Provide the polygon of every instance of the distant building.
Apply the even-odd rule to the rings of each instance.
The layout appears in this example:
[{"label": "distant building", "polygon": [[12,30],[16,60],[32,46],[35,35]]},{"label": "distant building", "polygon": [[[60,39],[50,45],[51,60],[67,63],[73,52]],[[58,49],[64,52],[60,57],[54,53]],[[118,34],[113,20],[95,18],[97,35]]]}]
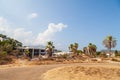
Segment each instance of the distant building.
[{"label": "distant building", "polygon": [[38,47],[34,47],[26,46],[24,47],[18,47],[18,51],[19,49],[21,54],[25,54],[25,50],[29,50],[29,53],[32,59],[35,55],[42,55],[46,54],[46,53],[45,49]]},{"label": "distant building", "polygon": [[[18,47],[18,51],[19,49],[21,54],[25,54],[25,50],[29,50],[29,54],[32,59],[35,55],[36,56],[45,55],[47,53],[45,49],[45,48],[38,47],[30,46],[25,46],[21,47]],[[56,48],[54,51],[55,52],[57,52]]]}]

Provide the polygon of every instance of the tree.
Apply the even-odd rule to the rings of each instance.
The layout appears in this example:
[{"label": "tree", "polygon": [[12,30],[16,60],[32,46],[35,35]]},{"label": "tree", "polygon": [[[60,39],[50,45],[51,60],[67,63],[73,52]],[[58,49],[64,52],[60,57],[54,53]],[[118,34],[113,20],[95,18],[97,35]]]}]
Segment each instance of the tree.
[{"label": "tree", "polygon": [[83,48],[83,52],[88,55],[94,56],[95,58],[95,55],[97,48],[95,44],[89,43],[88,46]]},{"label": "tree", "polygon": [[13,50],[14,50],[18,47],[21,47],[22,45],[22,43],[14,39],[10,38],[9,38],[5,41],[8,43],[12,45]]},{"label": "tree", "polygon": [[73,52],[74,54],[78,54],[78,50],[77,50],[79,45],[77,44],[79,43],[73,43],[75,44],[70,44],[69,48],[70,52]]},{"label": "tree", "polygon": [[95,57],[95,55],[97,48],[95,44],[89,43],[88,47],[90,55],[91,55]]},{"label": "tree", "polygon": [[78,47],[78,43],[74,43],[74,47],[77,51]]},{"label": "tree", "polygon": [[86,55],[88,52],[88,51],[87,47],[83,47],[83,51]]},{"label": "tree", "polygon": [[52,54],[55,47],[53,44],[53,43],[54,42],[48,41],[46,47],[46,51],[48,55],[48,57],[52,57]]},{"label": "tree", "polygon": [[73,52],[73,44],[70,44],[69,47],[68,47],[70,52]]},{"label": "tree", "polygon": [[83,53],[82,50],[77,50],[78,55],[79,54],[82,54]]},{"label": "tree", "polygon": [[0,34],[0,37],[5,38],[6,38],[6,35]]},{"label": "tree", "polygon": [[4,51],[2,52],[6,51],[8,53],[6,54],[11,54],[12,51],[18,49],[16,48],[22,46],[22,43],[16,40],[6,36],[7,35],[0,34],[0,38],[1,37],[5,39],[2,41],[0,41],[0,48],[1,52]]},{"label": "tree", "polygon": [[25,49],[24,51],[26,56],[30,58],[32,58],[32,55],[31,57],[29,49]]},{"label": "tree", "polygon": [[111,52],[111,48],[114,48],[116,46],[116,42],[115,38],[112,37],[112,36],[108,36],[103,40],[103,44],[109,51],[110,52]]},{"label": "tree", "polygon": [[[12,61],[12,60],[11,56],[14,56],[17,54],[19,53],[14,51],[17,51],[17,47],[20,46],[22,46],[22,43],[16,40],[6,36],[7,35],[0,34],[0,39],[1,37],[0,44],[0,64],[3,64],[7,62],[8,63]],[[12,55],[10,56],[8,55]],[[15,54],[15,55],[14,55],[14,54]]]}]

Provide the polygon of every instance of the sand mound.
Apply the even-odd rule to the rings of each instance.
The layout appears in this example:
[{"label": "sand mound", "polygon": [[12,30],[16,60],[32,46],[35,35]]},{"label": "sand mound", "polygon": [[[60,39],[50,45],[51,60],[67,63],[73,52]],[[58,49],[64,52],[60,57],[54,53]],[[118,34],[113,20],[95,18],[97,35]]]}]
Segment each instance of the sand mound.
[{"label": "sand mound", "polygon": [[64,67],[58,68],[51,70],[50,70],[42,75],[43,80],[120,80],[120,68],[118,67],[105,67],[101,66],[103,67],[99,66],[100,67],[96,66],[72,66],[68,67]]}]

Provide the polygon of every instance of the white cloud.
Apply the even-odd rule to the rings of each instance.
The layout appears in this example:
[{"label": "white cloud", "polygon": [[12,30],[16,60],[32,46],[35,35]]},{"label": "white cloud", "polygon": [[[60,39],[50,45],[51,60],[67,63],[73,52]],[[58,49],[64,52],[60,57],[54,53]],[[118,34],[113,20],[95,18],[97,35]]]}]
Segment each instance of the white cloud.
[{"label": "white cloud", "polygon": [[35,44],[44,44],[48,41],[52,40],[52,39],[56,33],[62,31],[62,29],[67,27],[67,25],[62,24],[64,23],[53,24],[55,23],[50,23],[48,26],[48,27],[43,33],[39,33],[37,39],[35,40]]},{"label": "white cloud", "polygon": [[64,27],[65,28],[68,26],[63,24],[64,23],[60,23],[56,24],[52,23],[49,24],[47,29],[44,31],[42,32],[44,33],[39,33],[37,37],[34,37],[35,35],[34,36],[32,31],[26,31],[25,28],[17,28],[15,29],[12,27],[11,26],[5,18],[1,17],[0,18],[0,33],[4,34],[8,36],[18,40],[24,44],[25,45],[45,45],[46,42],[52,40],[56,33],[62,31]]},{"label": "white cloud", "polygon": [[5,34],[5,33],[9,31],[9,26],[7,22],[7,20],[2,17],[0,17],[0,32]]},{"label": "white cloud", "polygon": [[23,28],[18,28],[14,30],[13,35],[14,38],[19,40],[23,42],[23,43],[27,45],[31,45],[34,39],[32,31],[25,31],[25,29]]},{"label": "white cloud", "polygon": [[32,31],[25,31],[25,29],[23,28],[18,28],[16,29],[12,28],[6,19],[2,17],[0,17],[0,33],[4,34],[8,36],[16,39],[20,41],[25,45],[29,45],[33,43],[31,42],[34,40],[33,37],[34,39]]},{"label": "white cloud", "polygon": [[38,17],[38,14],[36,13],[32,13],[28,16],[28,20],[29,18],[30,20]]}]

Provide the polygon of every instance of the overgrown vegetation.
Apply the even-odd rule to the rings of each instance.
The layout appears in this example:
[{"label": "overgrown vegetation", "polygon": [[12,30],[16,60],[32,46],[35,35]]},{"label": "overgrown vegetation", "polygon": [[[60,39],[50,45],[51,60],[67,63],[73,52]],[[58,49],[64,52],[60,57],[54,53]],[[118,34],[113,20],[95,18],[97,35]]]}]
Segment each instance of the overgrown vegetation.
[{"label": "overgrown vegetation", "polygon": [[54,52],[55,45],[54,47],[53,42],[49,41],[48,40],[46,47],[46,51],[48,55],[49,58],[52,57],[52,53]]},{"label": "overgrown vegetation", "polygon": [[115,50],[115,55],[116,57],[120,57],[120,51]]},{"label": "overgrown vegetation", "polygon": [[[116,46],[116,40],[111,36],[106,37],[103,41],[103,43],[108,49],[108,51],[101,51],[97,52],[97,46],[95,44],[91,43],[89,43],[85,48],[84,46],[83,51],[81,50],[79,50],[79,45],[78,43],[70,44],[68,48],[69,48],[70,54],[62,54],[56,57],[53,57],[53,53],[55,49],[55,47],[52,41],[48,41],[45,49],[47,53],[47,56],[49,56],[45,59],[50,59],[54,60],[54,58],[60,60],[58,59],[68,60],[68,59],[72,60],[73,58],[73,60],[77,59],[75,60],[80,59],[78,60],[82,59],[84,60],[88,58],[93,58],[97,57],[106,58],[111,57],[112,54],[115,53],[115,56],[119,58],[120,58],[120,51],[114,50],[116,51],[110,49],[113,48]],[[4,64],[12,62],[13,56],[16,57],[18,57],[19,50],[17,50],[17,47],[21,47],[22,45],[22,43],[12,38],[5,36],[7,35],[0,34],[0,64]],[[32,59],[32,55],[30,54],[29,49],[25,49],[24,52],[26,54],[25,59]],[[116,59],[112,59],[112,61],[116,61]],[[63,52],[61,51],[56,51],[59,52]]]},{"label": "overgrown vegetation", "polygon": [[88,46],[83,48],[83,52],[88,55],[92,57],[96,57],[96,54],[97,48],[95,44],[89,43]]},{"label": "overgrown vegetation", "polygon": [[116,62],[120,62],[120,59],[118,58],[112,58],[111,60]]},{"label": "overgrown vegetation", "polygon": [[6,36],[7,35],[0,34],[0,64],[5,64],[11,62],[12,60],[11,56],[16,56],[18,54],[17,47],[18,47],[22,46],[22,43],[16,40]]},{"label": "overgrown vegetation", "polygon": [[73,52],[73,54],[78,55],[80,51],[78,51],[78,45],[79,47],[78,43],[73,43],[75,44],[70,44],[68,48],[69,48],[70,52]]}]

